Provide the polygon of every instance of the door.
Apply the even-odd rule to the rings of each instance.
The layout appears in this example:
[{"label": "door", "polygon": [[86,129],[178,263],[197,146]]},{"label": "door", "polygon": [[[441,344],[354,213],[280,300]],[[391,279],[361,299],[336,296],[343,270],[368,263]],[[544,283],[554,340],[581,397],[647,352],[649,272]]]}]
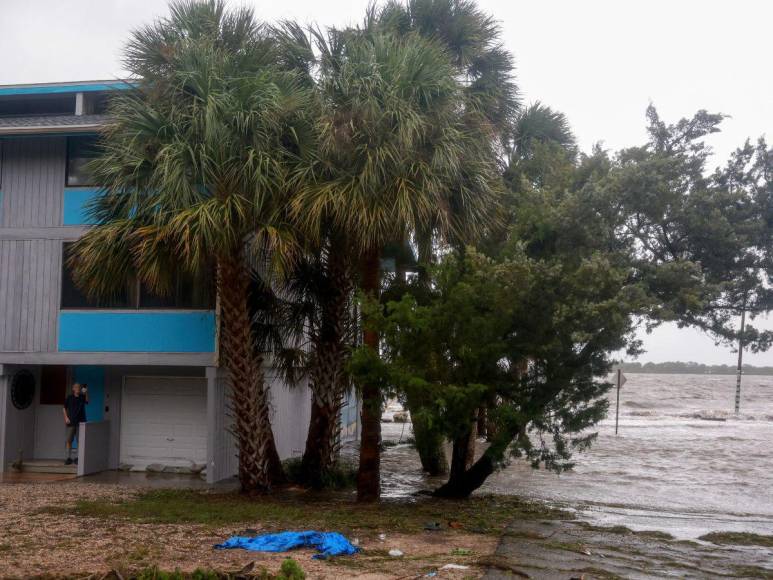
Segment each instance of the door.
[{"label": "door", "polygon": [[130,465],[135,469],[143,469],[152,464],[176,467],[189,467],[193,464],[206,464],[207,419],[206,402],[206,378],[126,377],[123,385],[121,412],[120,463]]}]

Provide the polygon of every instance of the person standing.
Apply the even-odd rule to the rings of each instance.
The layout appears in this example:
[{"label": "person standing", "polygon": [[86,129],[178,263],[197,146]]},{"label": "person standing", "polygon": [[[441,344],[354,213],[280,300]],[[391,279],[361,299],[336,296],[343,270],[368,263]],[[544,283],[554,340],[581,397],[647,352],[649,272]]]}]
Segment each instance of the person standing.
[{"label": "person standing", "polygon": [[75,383],[72,387],[72,393],[67,396],[64,403],[63,408],[64,419],[66,427],[66,450],[67,454],[65,464],[69,465],[73,463],[77,464],[77,456],[73,461],[72,454],[72,448],[73,442],[78,432],[79,424],[86,421],[86,406],[89,402],[86,385]]}]

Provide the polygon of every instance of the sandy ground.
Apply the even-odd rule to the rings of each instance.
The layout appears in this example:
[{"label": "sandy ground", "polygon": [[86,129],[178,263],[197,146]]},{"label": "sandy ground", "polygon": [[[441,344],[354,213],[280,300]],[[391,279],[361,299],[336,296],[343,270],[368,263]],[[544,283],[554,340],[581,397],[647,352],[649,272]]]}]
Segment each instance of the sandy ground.
[{"label": "sandy ground", "polygon": [[[263,567],[272,572],[277,571],[286,555],[257,553],[238,550],[214,550],[213,545],[246,527],[261,530],[261,522],[247,522],[243,527],[216,528],[192,524],[170,525],[112,521],[69,515],[56,515],[40,511],[51,506],[68,506],[81,499],[125,500],[140,492],[143,488],[90,483],[77,480],[25,483],[0,483],[0,576],[4,578],[57,577],[101,577],[112,570],[132,571],[157,564],[161,569],[190,571],[199,568],[235,573],[254,561],[256,569]],[[469,535],[455,531],[414,534],[390,534],[382,539],[378,536],[356,538],[364,551],[356,556],[330,561],[312,560],[313,551],[301,550],[291,553],[310,578],[415,578],[437,571],[436,577],[445,578],[481,577],[483,569],[476,566],[477,561],[494,553],[498,539],[489,536]],[[455,548],[473,549],[473,553],[467,557],[450,555]],[[448,563],[471,566],[465,570],[441,570]],[[396,547],[406,554],[401,558],[391,558],[386,552]]]}]

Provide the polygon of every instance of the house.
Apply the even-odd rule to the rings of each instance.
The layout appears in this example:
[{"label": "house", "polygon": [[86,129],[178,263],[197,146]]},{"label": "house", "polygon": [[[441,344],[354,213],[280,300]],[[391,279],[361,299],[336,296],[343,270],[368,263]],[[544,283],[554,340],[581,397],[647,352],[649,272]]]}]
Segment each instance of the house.
[{"label": "house", "polygon": [[[214,293],[208,284],[179,279],[172,296],[155,296],[138,283],[128,283],[124,294],[107,304],[92,303],[74,286],[64,258],[69,245],[89,228],[86,204],[97,192],[83,168],[92,152],[95,133],[106,120],[106,95],[129,86],[121,82],[90,81],[86,82],[0,86],[0,473],[21,458],[23,466],[63,469],[65,429],[61,407],[72,382],[87,383],[90,397],[86,424],[81,425],[78,440],[78,475],[109,469],[205,468],[207,481],[214,482],[233,476],[237,468],[237,453],[229,429],[226,389],[216,352],[217,318]],[[268,372],[271,381],[272,423],[281,457],[288,458],[302,454],[310,411],[310,393],[306,387],[290,388]],[[356,435],[356,405],[353,398],[343,411],[343,437]]]}]

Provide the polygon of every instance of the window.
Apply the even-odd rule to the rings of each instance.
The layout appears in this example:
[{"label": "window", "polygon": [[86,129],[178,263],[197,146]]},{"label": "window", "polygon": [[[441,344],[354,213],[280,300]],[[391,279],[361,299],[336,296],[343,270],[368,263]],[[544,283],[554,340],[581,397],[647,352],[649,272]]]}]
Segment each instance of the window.
[{"label": "window", "polygon": [[140,284],[139,299],[139,308],[149,308],[210,309],[214,307],[214,291],[212,277],[203,275],[196,277],[188,273],[178,272],[172,282],[172,291],[166,296],[154,295],[144,284]]},{"label": "window", "polygon": [[0,117],[8,118],[17,117],[42,116],[53,116],[72,115],[74,111],[76,98],[74,94],[67,95],[41,95],[33,96],[29,95],[0,98]]},{"label": "window", "polygon": [[214,277],[209,271],[196,276],[180,272],[176,273],[172,282],[172,290],[168,295],[162,296],[154,294],[143,284],[134,279],[129,280],[119,294],[109,300],[95,301],[88,298],[77,286],[72,277],[67,258],[71,244],[65,243],[63,251],[61,305],[61,309],[89,309],[94,308],[119,309],[213,309],[215,300]]},{"label": "window", "polygon": [[88,172],[86,168],[88,163],[97,156],[97,138],[94,136],[67,137],[67,155],[66,186],[70,187],[83,186],[91,186],[95,185],[93,178]]},{"label": "window", "polygon": [[108,300],[104,300],[96,301],[88,298],[75,283],[73,279],[72,272],[68,265],[68,259],[71,243],[64,243],[63,248],[62,271],[61,304],[61,308],[131,308],[135,301],[131,299],[131,291],[132,285],[128,282],[125,288],[116,296]]}]

